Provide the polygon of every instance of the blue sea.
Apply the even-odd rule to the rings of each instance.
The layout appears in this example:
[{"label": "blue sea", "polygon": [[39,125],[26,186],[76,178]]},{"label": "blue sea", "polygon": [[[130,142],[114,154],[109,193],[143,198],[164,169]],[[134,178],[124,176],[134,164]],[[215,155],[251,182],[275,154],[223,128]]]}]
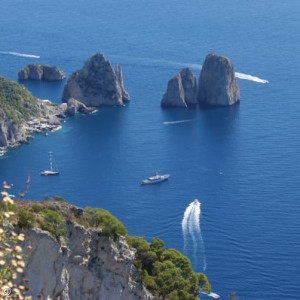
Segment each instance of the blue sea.
[{"label": "blue sea", "polygon": [[[141,235],[148,239],[155,237],[163,238],[167,246],[183,251],[189,256],[196,271],[205,271],[211,283],[213,292],[219,294],[221,299],[228,299],[230,291],[235,291],[241,300],[300,300],[300,95],[300,0],[279,1],[211,0],[89,0],[65,1],[49,0],[0,0],[0,74],[16,82],[18,70],[28,63],[55,64],[69,74],[82,66],[86,59],[97,52],[103,53],[114,64],[122,64],[125,87],[131,96],[132,101],[123,108],[101,108],[95,114],[67,119],[61,130],[46,136],[38,136],[29,144],[8,152],[0,161],[0,179],[14,184],[13,193],[22,192],[29,172],[32,179],[27,198],[40,200],[46,196],[61,195],[68,201],[79,206],[103,207],[119,218],[125,225],[131,235]],[[203,110],[195,109],[162,109],[159,104],[169,79],[186,66],[190,66],[198,77],[205,56],[211,52],[228,56],[232,61],[237,72],[268,80],[271,84],[264,84],[256,80],[237,79],[241,90],[241,104],[230,107]],[[196,197],[201,203],[200,236],[196,240],[187,239],[185,246],[181,223],[185,210]],[[60,102],[64,83],[35,83],[26,83],[26,87],[37,97]],[[61,175],[56,177],[40,177],[39,172],[48,167],[48,150],[53,150]],[[141,186],[140,181],[156,172],[172,174],[169,181],[157,185]],[[179,120],[190,120],[182,123],[171,123]]]}]

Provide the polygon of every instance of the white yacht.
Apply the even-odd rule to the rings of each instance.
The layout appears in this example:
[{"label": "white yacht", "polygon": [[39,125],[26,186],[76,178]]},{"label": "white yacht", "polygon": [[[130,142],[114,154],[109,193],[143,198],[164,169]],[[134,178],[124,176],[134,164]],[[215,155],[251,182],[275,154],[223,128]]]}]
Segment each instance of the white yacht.
[{"label": "white yacht", "polygon": [[142,185],[158,183],[166,180],[171,176],[169,174],[159,175],[157,172],[156,175],[150,177],[144,180],[143,179],[141,183]]},{"label": "white yacht", "polygon": [[[44,176],[59,175],[59,171],[57,167],[53,158],[52,152],[49,152],[50,169],[51,170],[45,170],[40,173],[40,174]],[[55,169],[53,169],[53,164],[55,165]]]}]

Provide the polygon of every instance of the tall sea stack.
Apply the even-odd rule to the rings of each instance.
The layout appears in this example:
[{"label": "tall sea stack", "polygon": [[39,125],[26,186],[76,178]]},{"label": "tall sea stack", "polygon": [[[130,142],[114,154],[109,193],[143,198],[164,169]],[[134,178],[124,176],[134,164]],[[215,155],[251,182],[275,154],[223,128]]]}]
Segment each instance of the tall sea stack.
[{"label": "tall sea stack", "polygon": [[189,68],[185,68],[175,76],[169,81],[166,93],[165,93],[161,102],[161,106],[166,107],[186,107],[192,105],[196,105],[197,103],[196,94],[197,90],[196,85],[196,78],[192,72]]},{"label": "tall sea stack", "polygon": [[124,101],[129,101],[129,96],[123,86],[123,81],[121,67],[117,65],[116,70],[113,69],[109,60],[106,60],[102,54],[98,53],[87,60],[82,68],[74,73],[70,76],[66,85],[65,86],[63,96],[63,101],[67,102],[70,98],[74,98],[89,107],[110,106],[122,106]]},{"label": "tall sea stack", "polygon": [[206,58],[199,77],[197,98],[199,103],[200,104],[212,106],[226,106],[234,104],[240,100],[240,93],[238,85],[235,77],[235,73],[233,65],[227,57],[214,54],[209,54]]}]

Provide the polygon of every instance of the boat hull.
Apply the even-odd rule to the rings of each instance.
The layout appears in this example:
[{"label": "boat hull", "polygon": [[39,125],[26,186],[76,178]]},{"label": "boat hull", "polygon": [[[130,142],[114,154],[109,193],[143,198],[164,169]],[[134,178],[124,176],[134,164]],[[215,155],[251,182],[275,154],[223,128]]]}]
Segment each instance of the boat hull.
[{"label": "boat hull", "polygon": [[50,176],[59,175],[59,172],[57,171],[44,171],[40,173],[42,176]]},{"label": "boat hull", "polygon": [[156,180],[150,180],[148,179],[142,180],[141,185],[146,185],[159,183],[164,181],[169,180],[167,179],[171,176],[168,174],[164,175],[162,175],[161,178],[160,178]]}]

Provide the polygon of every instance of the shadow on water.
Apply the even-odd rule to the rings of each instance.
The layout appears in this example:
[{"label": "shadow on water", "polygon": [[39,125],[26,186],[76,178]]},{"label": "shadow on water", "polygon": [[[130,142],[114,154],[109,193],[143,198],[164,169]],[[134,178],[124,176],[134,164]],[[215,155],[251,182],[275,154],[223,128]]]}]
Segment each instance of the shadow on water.
[{"label": "shadow on water", "polygon": [[239,108],[240,106],[238,102],[237,104],[226,107],[202,107],[200,108],[201,114],[201,118],[208,129],[210,129],[214,130],[220,128],[225,128],[234,124],[238,118],[239,114]]},{"label": "shadow on water", "polygon": [[66,82],[66,79],[60,81],[47,82],[43,81],[19,81],[19,83],[25,86],[33,95],[34,96],[41,99],[46,99],[51,100],[51,101],[60,103],[62,98],[63,90],[64,86]]}]

